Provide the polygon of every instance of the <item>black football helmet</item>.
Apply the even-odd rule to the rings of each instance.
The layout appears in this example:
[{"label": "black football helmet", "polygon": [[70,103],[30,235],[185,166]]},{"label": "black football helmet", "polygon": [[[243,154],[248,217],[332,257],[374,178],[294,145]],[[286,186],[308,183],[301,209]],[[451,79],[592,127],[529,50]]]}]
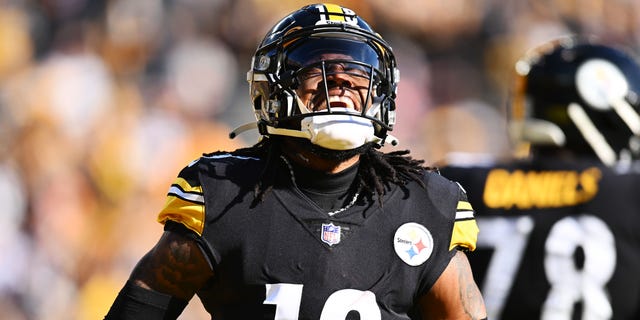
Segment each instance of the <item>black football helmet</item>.
[{"label": "black football helmet", "polygon": [[[251,68],[247,74],[254,113],[257,121],[240,127],[231,133],[231,137],[242,131],[257,127],[262,136],[280,135],[309,138],[301,127],[303,119],[320,115],[335,114],[349,114],[342,108],[332,108],[327,105],[326,110],[312,112],[302,104],[296,92],[302,78],[310,69],[322,70],[322,76],[326,84],[329,63],[346,65],[360,76],[368,77],[368,93],[361,103],[363,107],[356,116],[373,122],[374,135],[370,141],[381,147],[387,139],[395,144],[393,138],[386,139],[395,122],[395,101],[399,76],[396,61],[391,48],[366,22],[353,11],[347,8],[331,4],[313,4],[304,7],[290,14],[278,22],[266,35],[258,47],[252,60]],[[324,54],[336,54],[351,57],[345,60],[319,58]],[[329,98],[327,92],[326,100],[328,105]]]},{"label": "black football helmet", "polygon": [[640,158],[640,101],[638,95],[640,91],[640,67],[633,57],[620,49],[596,42],[592,39],[576,36],[570,36],[554,40],[532,50],[516,63],[516,80],[509,110],[512,130],[516,141],[528,143],[532,151],[559,148],[566,150],[575,155],[596,155],[604,164],[613,165],[621,161]]}]

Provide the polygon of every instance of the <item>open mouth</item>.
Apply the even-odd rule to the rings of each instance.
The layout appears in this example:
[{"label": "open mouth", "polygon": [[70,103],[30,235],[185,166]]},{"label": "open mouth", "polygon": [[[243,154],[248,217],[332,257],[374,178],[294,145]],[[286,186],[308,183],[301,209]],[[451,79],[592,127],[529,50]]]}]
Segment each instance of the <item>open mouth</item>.
[{"label": "open mouth", "polygon": [[345,108],[353,110],[357,110],[353,100],[351,98],[343,96],[330,96],[329,99],[329,106],[332,108]]},{"label": "open mouth", "polygon": [[[343,112],[353,111],[357,113],[359,111],[360,107],[351,97],[347,96],[337,96],[329,96],[329,107],[333,109],[339,109]],[[326,103],[325,102],[324,95],[320,95],[314,99],[313,105],[310,109],[314,112],[323,111],[327,109]]]}]

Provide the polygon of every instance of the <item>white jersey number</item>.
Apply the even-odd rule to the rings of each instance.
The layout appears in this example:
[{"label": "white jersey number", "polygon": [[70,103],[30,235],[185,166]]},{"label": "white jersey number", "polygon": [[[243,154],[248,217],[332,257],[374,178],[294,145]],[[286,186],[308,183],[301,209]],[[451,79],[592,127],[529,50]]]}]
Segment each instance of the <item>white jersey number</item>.
[{"label": "white jersey number", "polygon": [[[612,232],[603,221],[593,215],[583,215],[576,217],[566,217],[555,223],[551,229],[545,244],[545,274],[551,285],[550,291],[542,307],[542,320],[567,320],[571,319],[575,302],[583,301],[584,306],[583,319],[612,319],[612,309],[605,287],[614,272],[616,261],[615,241]],[[488,266],[482,290],[489,318],[500,319],[503,308],[521,262],[528,239],[533,228],[533,220],[527,216],[515,218],[494,217],[490,218],[476,218],[481,232],[477,244],[479,248],[494,248],[494,253]],[[573,255],[578,247],[582,248],[584,255],[584,265],[579,270],[575,265]]]},{"label": "white jersey number", "polygon": [[[551,289],[542,309],[542,319],[546,320],[561,319],[570,319],[575,302],[582,301],[584,306],[583,319],[612,319],[612,308],[606,291],[605,286],[613,274],[616,262],[616,253],[614,236],[606,224],[596,217],[584,215],[577,217],[567,217],[557,222],[552,228],[545,244],[545,259],[544,263],[546,276],[551,284]],[[572,256],[578,246],[583,247],[584,255],[584,264],[581,270],[577,270]]]},{"label": "white jersey number", "polygon": [[[363,291],[352,289],[344,289],[335,292],[328,298],[324,305],[320,318],[320,320],[328,320],[345,319],[348,313],[353,311],[358,312],[361,320],[381,320],[381,314],[376,301],[375,294],[369,291]],[[303,285],[297,284],[279,283],[279,284],[266,284],[266,297],[264,304],[276,305],[276,312],[274,320],[297,320],[301,301]]]}]

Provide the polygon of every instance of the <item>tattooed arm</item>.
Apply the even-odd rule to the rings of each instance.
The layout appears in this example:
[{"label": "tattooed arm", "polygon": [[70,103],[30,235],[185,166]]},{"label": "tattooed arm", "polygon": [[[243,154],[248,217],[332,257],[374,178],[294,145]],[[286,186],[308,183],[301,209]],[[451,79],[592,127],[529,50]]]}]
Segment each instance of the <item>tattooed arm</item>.
[{"label": "tattooed arm", "polygon": [[176,232],[165,232],[154,248],[142,258],[133,271],[130,279],[139,286],[168,294],[186,300],[191,299],[195,293],[199,289],[212,277],[213,273],[196,242]]},{"label": "tattooed arm", "polygon": [[195,241],[175,232],[166,231],[155,246],[138,262],[125,286],[120,292],[105,319],[137,319],[141,317],[145,319],[176,319],[186,306],[188,302],[195,294],[214,275],[201,250]]},{"label": "tattooed arm", "polygon": [[442,274],[428,293],[421,297],[419,302],[423,320],[448,319],[470,319],[477,320],[486,318],[486,311],[483,299],[479,290],[474,280],[468,260],[464,252],[458,251]]}]

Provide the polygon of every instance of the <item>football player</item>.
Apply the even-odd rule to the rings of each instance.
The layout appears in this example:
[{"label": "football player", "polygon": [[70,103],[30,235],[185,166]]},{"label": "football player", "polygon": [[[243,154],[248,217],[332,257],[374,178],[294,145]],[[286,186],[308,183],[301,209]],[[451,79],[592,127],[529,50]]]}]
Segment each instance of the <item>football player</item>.
[{"label": "football player", "polygon": [[640,319],[640,173],[640,69],[634,57],[623,49],[585,37],[566,36],[533,49],[515,64],[516,75],[509,107],[510,130],[522,157],[487,166],[464,166],[451,163],[440,171],[445,176],[460,182],[469,191],[469,199],[475,210],[480,230],[476,251],[470,261],[486,302],[487,311],[490,319]]},{"label": "football player", "polygon": [[158,218],[165,231],[159,241],[139,262],[108,312],[107,319],[175,319],[196,294],[213,319],[480,319],[486,316],[483,300],[473,278],[465,251],[474,250],[478,228],[463,189],[424,166],[405,151],[383,153],[377,148],[394,140],[389,134],[394,124],[399,73],[391,47],[360,17],[350,9],[330,4],[305,6],[282,19],[267,34],[256,51],[248,77],[256,122],[239,128],[232,135],[256,127],[263,138],[254,146],[236,151],[208,153],[185,167],[169,190],[166,204]]}]

